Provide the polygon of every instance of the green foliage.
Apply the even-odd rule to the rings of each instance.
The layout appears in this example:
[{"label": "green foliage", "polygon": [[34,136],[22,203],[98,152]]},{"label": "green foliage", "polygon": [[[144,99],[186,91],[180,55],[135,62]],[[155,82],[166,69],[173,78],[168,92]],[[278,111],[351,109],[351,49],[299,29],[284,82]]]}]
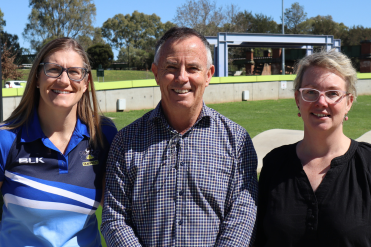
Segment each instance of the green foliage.
[{"label": "green foliage", "polygon": [[252,20],[252,22],[250,28],[247,29],[247,32],[252,33],[278,33],[282,32],[278,29],[278,26],[276,22],[274,21],[272,17],[269,17],[263,14],[255,14],[255,16]]},{"label": "green foliage", "polygon": [[307,14],[304,10],[304,6],[302,6],[297,2],[296,2],[291,5],[291,8],[286,8],[284,14],[285,20],[284,20],[286,25],[288,29],[288,33],[295,34],[301,34],[306,32],[307,30],[305,25],[299,25],[306,20]]},{"label": "green foliage", "polygon": [[147,52],[147,51],[135,48],[132,46],[127,46],[126,48],[122,48],[119,53],[118,57],[117,62],[123,62],[127,63],[131,66],[129,67],[134,67],[138,69],[145,69],[147,70],[151,68],[152,61],[154,60],[154,52]]},{"label": "green foliage", "polygon": [[274,21],[272,17],[269,17],[263,14],[257,14],[253,15],[252,12],[247,12],[245,9],[245,11],[237,13],[232,19],[232,25],[234,25],[235,26],[234,31],[238,32],[251,33],[280,33],[280,31],[276,22]]},{"label": "green foliage", "polygon": [[0,8],[0,31],[2,31],[4,26],[6,26],[6,21],[4,19],[4,14],[1,10]]},{"label": "green foliage", "polygon": [[169,22],[163,24],[160,19],[156,14],[148,15],[135,11],[130,15],[117,14],[103,23],[102,32],[103,37],[107,40],[110,45],[120,50],[124,46],[126,47],[130,45],[135,48],[144,50],[148,52],[154,50],[156,40],[160,38],[170,27],[175,25]]},{"label": "green foliage", "polygon": [[334,35],[335,40],[336,39],[342,39],[347,35],[348,29],[343,23],[338,23],[334,21],[331,15],[326,16],[322,16],[318,15],[318,16],[310,18],[309,23],[310,21],[311,29],[311,34],[320,35]]},{"label": "green foliage", "polygon": [[95,19],[96,11],[96,7],[92,0],[29,0],[29,7],[32,8],[31,12],[28,17],[28,22],[24,30],[23,35],[26,40],[29,40],[33,49],[39,50],[46,41],[49,40],[60,37],[66,37],[77,38],[78,36],[91,35],[93,34],[94,30],[92,23]]},{"label": "green foliage", "polygon": [[94,33],[91,35],[79,35],[76,39],[83,48],[85,51],[90,47],[97,44],[103,44],[107,43],[103,40],[101,28],[97,27],[95,28],[94,29]]},{"label": "green foliage", "polygon": [[[10,49],[10,56],[16,55],[14,62],[17,64],[19,64],[23,50],[20,46],[19,43],[18,37],[19,36],[10,34],[5,31],[0,31],[0,36],[1,44],[5,44],[6,43],[8,48]],[[3,50],[3,46],[0,47],[1,53],[5,52]]]},{"label": "green foliage", "polygon": [[371,28],[366,28],[362,26],[353,26],[353,27],[349,29],[348,34],[343,40],[342,38],[342,46],[349,46],[356,45],[360,45],[360,41],[365,40],[371,40]]},{"label": "green foliage", "polygon": [[237,32],[242,32],[244,33],[248,31],[246,30],[251,30],[253,23],[254,17],[252,13],[253,12],[247,12],[245,9],[243,12],[239,12],[233,19],[232,21],[232,25],[236,27],[233,29]]},{"label": "green foliage", "polygon": [[87,49],[87,53],[89,56],[91,67],[95,69],[101,64],[104,69],[105,67],[105,69],[109,67],[113,60],[113,54],[111,46],[107,44],[97,44],[90,47]]}]

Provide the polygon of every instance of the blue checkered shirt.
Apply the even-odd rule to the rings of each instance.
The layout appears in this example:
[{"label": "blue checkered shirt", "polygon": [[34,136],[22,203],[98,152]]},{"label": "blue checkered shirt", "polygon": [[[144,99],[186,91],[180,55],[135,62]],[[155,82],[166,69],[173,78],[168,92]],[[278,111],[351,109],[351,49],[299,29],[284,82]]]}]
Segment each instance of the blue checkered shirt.
[{"label": "blue checkered shirt", "polygon": [[204,105],[195,125],[182,135],[168,125],[160,104],[156,108],[120,131],[116,136],[112,144],[107,163],[106,186],[101,230],[109,246],[248,246],[253,237],[253,231],[256,215],[257,183],[257,157],[251,140],[245,129],[205,105]]}]

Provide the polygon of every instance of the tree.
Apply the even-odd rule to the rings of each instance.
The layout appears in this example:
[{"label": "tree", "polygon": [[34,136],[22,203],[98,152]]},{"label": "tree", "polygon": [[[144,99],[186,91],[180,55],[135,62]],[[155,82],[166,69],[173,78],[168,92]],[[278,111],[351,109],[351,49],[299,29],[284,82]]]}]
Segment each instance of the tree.
[{"label": "tree", "polygon": [[371,28],[366,28],[362,26],[352,26],[354,27],[350,28],[346,36],[347,37],[343,37],[342,42],[342,46],[349,46],[360,45],[360,42],[364,40],[371,40]]},{"label": "tree", "polygon": [[291,8],[286,8],[284,13],[285,21],[286,26],[287,24],[288,33],[297,34],[302,34],[308,31],[302,28],[305,27],[305,25],[299,25],[302,23],[306,20],[307,14],[308,13],[304,12],[304,7],[299,4],[300,3],[296,2],[291,5]]},{"label": "tree", "polygon": [[[148,15],[135,11],[131,15],[127,14],[127,15],[118,14],[104,22],[102,29],[101,27],[103,37],[107,40],[110,45],[120,51],[121,51],[124,46],[127,51],[123,53],[128,53],[127,59],[131,56],[130,48],[145,50],[144,51],[149,54],[148,57],[154,56],[155,48],[155,43],[167,30],[174,26],[174,24],[170,22],[162,23],[160,18],[156,14]],[[139,53],[135,51],[134,56]],[[128,59],[128,63],[130,67],[130,60]]]},{"label": "tree", "polygon": [[117,14],[103,23],[102,32],[103,37],[107,40],[109,44],[119,50],[124,46],[128,46],[131,45],[135,48],[142,49],[147,49],[153,45],[157,39],[161,37],[170,27],[175,26],[170,22],[162,23],[160,19],[156,14],[148,15],[135,11],[130,15]]},{"label": "tree", "polygon": [[2,31],[4,26],[6,26],[6,21],[4,19],[4,15],[2,11],[1,10],[0,8],[0,31]]},{"label": "tree", "polygon": [[187,0],[186,3],[177,8],[176,15],[173,20],[179,26],[184,26],[195,29],[202,34],[206,36],[212,35],[214,36],[218,33],[218,28],[221,28],[225,22],[226,18],[222,7],[217,7],[215,2],[211,2],[210,0]]},{"label": "tree", "polygon": [[136,67],[138,70],[143,69],[147,70],[150,68],[154,58],[154,53],[152,52],[148,52],[144,50],[135,48],[131,45],[129,49],[127,49],[124,47],[119,51],[117,62],[122,62],[130,64],[131,67]]},{"label": "tree", "polygon": [[111,46],[108,44],[97,44],[90,47],[87,49],[87,53],[89,56],[92,68],[96,69],[101,64],[103,68],[108,68],[112,62],[113,60],[113,54]]},{"label": "tree", "polygon": [[280,33],[280,31],[277,24],[273,19],[272,17],[269,17],[263,14],[255,14],[254,18],[251,19],[251,24],[249,28],[247,30],[248,33]]},{"label": "tree", "polygon": [[343,37],[345,37],[349,30],[347,26],[346,26],[342,23],[338,23],[334,21],[331,15],[326,16],[322,16],[318,15],[318,16],[310,18],[308,21],[310,22],[311,26],[311,33],[317,35],[333,35],[335,39],[343,39]]},{"label": "tree", "polygon": [[[0,36],[1,44],[5,44],[6,43],[9,48],[10,56],[16,55],[15,62],[19,61],[23,52],[23,49],[20,47],[17,35],[13,35],[8,33],[4,31],[0,31]],[[3,46],[1,46],[1,53],[3,53]]]},{"label": "tree", "polygon": [[239,32],[238,27],[236,21],[239,13],[242,13],[238,11],[240,10],[239,6],[232,4],[226,6],[225,18],[225,22],[223,26],[220,30],[220,31],[225,32]]},{"label": "tree", "polygon": [[104,44],[106,43],[103,38],[101,28],[97,27],[95,28],[94,29],[94,33],[93,33],[90,35],[80,35],[75,39],[78,41],[85,51],[90,47],[97,44]]},{"label": "tree", "polygon": [[96,11],[96,7],[92,0],[30,0],[29,5],[32,9],[30,14],[28,17],[28,22],[24,30],[23,35],[25,39],[30,41],[32,49],[39,50],[43,44],[52,39],[60,37],[67,37],[76,38],[80,35],[91,35],[94,30],[92,23],[95,19]]},{"label": "tree", "polygon": [[23,73],[17,70],[18,66],[14,64],[14,61],[16,57],[16,54],[11,50],[12,49],[7,47],[7,43],[4,43],[2,49],[1,59],[2,73],[2,80],[10,79],[14,79],[15,80],[20,79],[23,75]]},{"label": "tree", "polygon": [[234,31],[237,32],[241,32],[245,33],[249,30],[251,30],[254,21],[254,17],[252,13],[253,12],[247,12],[245,9],[245,11],[237,13],[233,19],[232,20],[232,24],[234,27]]}]

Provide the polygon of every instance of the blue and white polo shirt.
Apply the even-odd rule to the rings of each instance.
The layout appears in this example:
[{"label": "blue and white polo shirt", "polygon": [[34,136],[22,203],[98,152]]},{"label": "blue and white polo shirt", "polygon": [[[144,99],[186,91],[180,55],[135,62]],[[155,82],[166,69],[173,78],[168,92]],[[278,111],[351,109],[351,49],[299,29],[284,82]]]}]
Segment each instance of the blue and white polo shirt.
[{"label": "blue and white polo shirt", "polygon": [[95,212],[102,198],[102,183],[109,147],[117,131],[113,124],[102,124],[102,130],[105,137],[105,143],[104,148],[93,149],[89,144],[90,135],[87,126],[78,119],[73,133],[65,154],[62,154],[44,134],[41,129],[36,110],[30,123],[14,130],[0,130],[0,179],[3,183],[1,190],[4,200],[2,220],[0,224],[0,246],[101,246],[101,242]]}]

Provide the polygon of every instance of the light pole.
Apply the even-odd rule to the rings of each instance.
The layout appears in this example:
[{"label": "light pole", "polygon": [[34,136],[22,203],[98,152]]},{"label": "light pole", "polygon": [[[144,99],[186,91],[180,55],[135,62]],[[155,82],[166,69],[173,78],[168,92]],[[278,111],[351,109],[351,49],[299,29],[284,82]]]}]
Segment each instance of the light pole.
[{"label": "light pole", "polygon": [[[285,75],[285,48],[282,48],[282,57],[281,55],[282,59],[282,75]],[[284,34],[284,0],[282,0],[282,34]]]}]

